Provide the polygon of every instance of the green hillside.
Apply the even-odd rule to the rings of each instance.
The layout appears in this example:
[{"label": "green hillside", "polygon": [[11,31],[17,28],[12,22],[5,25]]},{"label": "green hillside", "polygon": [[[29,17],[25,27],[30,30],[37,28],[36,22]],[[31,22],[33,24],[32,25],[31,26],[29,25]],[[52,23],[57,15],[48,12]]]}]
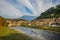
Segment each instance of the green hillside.
[{"label": "green hillside", "polygon": [[56,18],[60,16],[60,4],[58,5],[55,6],[57,7],[52,7],[45,11],[46,12],[41,13],[39,17],[35,18],[37,19],[41,19],[50,18]]}]

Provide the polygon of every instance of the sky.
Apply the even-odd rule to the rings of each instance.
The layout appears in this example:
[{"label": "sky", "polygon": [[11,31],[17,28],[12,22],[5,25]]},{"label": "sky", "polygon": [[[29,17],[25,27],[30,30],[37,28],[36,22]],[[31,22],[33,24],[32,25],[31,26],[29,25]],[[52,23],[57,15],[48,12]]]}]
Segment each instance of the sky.
[{"label": "sky", "polygon": [[36,16],[38,16],[43,12],[51,7],[56,6],[58,4],[60,4],[60,0],[0,0],[0,16],[2,16],[8,18],[18,18],[25,15],[34,16],[38,17]]}]

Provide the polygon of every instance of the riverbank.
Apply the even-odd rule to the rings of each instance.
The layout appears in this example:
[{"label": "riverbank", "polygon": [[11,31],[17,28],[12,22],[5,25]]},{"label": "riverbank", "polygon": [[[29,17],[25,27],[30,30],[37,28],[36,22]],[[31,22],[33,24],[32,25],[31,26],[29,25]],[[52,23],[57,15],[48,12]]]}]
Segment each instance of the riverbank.
[{"label": "riverbank", "polygon": [[40,29],[30,28],[26,27],[22,27],[16,26],[18,27],[10,27],[13,28],[16,30],[21,30],[22,31],[27,35],[33,38],[33,40],[58,40],[56,39],[60,40],[60,34],[55,33],[48,31]]},{"label": "riverbank", "polygon": [[24,27],[32,28],[39,29],[46,30],[50,32],[56,33],[60,34],[60,27],[56,27],[48,26],[21,26]]},{"label": "riverbank", "polygon": [[46,30],[50,32],[60,34],[60,27],[53,27],[49,26],[51,27],[47,26],[43,26],[45,27],[41,27],[40,29]]},{"label": "riverbank", "polygon": [[32,38],[31,38],[25,34],[19,32],[13,29],[11,29],[7,27],[3,27],[0,31],[0,40],[32,40]]}]

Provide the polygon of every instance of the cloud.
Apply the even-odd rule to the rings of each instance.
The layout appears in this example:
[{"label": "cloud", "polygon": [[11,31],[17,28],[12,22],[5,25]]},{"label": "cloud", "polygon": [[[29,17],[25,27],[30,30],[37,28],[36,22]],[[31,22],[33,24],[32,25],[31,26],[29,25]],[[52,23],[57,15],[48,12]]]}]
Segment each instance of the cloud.
[{"label": "cloud", "polygon": [[[36,13],[38,13],[35,8],[30,2],[30,0],[18,0],[19,4],[20,2],[32,11],[34,13],[31,15],[35,16],[39,14]],[[31,0],[31,1],[32,1],[33,0]]]},{"label": "cloud", "polygon": [[24,15],[37,16],[38,16],[43,12],[51,7],[56,6],[58,4],[60,4],[60,0],[0,0],[0,15],[3,15],[4,17],[8,17],[7,16],[11,18],[12,16],[12,18],[16,18],[20,17]]},{"label": "cloud", "polygon": [[21,4],[23,4],[29,8],[29,9],[33,9],[33,7],[30,3],[29,0],[17,0],[23,3]]},{"label": "cloud", "polygon": [[32,11],[30,10],[31,9],[26,6],[27,5],[22,4],[24,3],[20,1],[22,0],[16,1],[18,0],[7,0],[7,2],[8,2],[20,11],[22,15],[32,15]]},{"label": "cloud", "polygon": [[0,14],[2,14],[10,16],[13,18],[16,18],[22,16],[18,9],[17,9],[12,5],[7,2],[5,1],[7,0],[0,0],[0,11],[1,13]]},{"label": "cloud", "polygon": [[[60,0],[29,0],[33,3],[30,5],[32,5],[34,9],[33,9],[35,13],[34,12],[35,16],[38,16],[43,12],[51,7],[56,6],[58,4],[60,4]],[[36,10],[35,11],[35,9],[36,9]]]},{"label": "cloud", "polygon": [[60,3],[60,1],[58,0],[18,0],[18,2],[20,2],[30,9],[33,13],[32,15],[37,16],[38,16],[43,12],[51,7],[55,6]]}]

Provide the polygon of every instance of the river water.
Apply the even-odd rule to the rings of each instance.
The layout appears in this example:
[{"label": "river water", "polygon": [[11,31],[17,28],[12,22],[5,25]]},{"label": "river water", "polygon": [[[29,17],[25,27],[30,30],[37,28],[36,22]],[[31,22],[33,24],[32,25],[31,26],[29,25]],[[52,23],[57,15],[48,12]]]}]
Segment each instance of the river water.
[{"label": "river water", "polygon": [[24,27],[10,27],[16,30],[24,32],[26,34],[31,37],[35,40],[60,40],[60,34],[53,33],[45,30],[40,29],[36,29]]}]

